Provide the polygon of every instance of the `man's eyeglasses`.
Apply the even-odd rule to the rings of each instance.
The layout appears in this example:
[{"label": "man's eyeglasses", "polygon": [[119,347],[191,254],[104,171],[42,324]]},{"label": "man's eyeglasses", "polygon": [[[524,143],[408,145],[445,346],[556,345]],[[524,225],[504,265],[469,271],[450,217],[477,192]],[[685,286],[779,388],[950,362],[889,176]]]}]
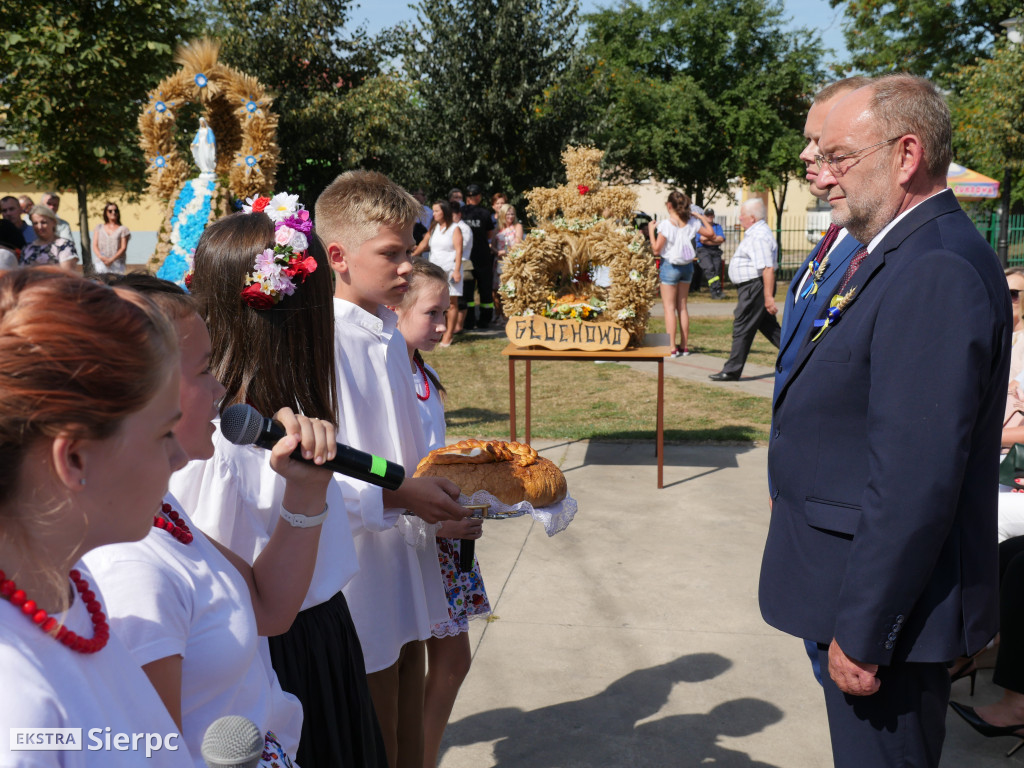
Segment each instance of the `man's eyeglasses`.
[{"label": "man's eyeglasses", "polygon": [[839,163],[844,160],[862,152],[899,140],[903,135],[884,140],[876,143],[838,156],[832,154],[826,155],[818,154],[814,156],[815,163],[820,171],[823,165],[827,165],[832,173],[837,176],[843,175],[844,171],[839,167]]}]

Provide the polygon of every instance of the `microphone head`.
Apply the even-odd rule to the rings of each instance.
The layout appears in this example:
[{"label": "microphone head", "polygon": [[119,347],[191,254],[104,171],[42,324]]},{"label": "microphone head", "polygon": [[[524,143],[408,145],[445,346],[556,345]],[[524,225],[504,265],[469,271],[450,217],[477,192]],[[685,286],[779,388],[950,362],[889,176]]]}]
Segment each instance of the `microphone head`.
[{"label": "microphone head", "polygon": [[251,445],[255,443],[261,432],[264,420],[261,414],[253,407],[245,403],[237,403],[228,407],[222,411],[220,429],[225,438],[236,445]]},{"label": "microphone head", "polygon": [[242,716],[233,715],[219,718],[210,725],[205,734],[201,747],[201,755],[208,768],[255,768],[261,759],[265,744],[264,735],[253,722]]}]

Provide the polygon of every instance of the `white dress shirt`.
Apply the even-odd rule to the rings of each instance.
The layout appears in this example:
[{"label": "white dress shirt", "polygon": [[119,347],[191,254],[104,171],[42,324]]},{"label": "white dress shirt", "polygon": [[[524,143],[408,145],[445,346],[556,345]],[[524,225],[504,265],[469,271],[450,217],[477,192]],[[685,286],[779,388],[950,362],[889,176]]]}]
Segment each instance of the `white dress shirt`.
[{"label": "white dress shirt", "polygon": [[[391,667],[405,642],[429,639],[431,626],[449,617],[433,536],[424,537],[422,548],[407,544],[406,531],[409,521],[398,524],[404,510],[383,508],[380,489],[371,488],[349,509],[360,570],[343,590],[361,643],[368,674]],[[353,303],[335,298],[335,351],[339,406],[338,441],[403,465],[409,477],[427,450],[414,391],[406,342],[398,331],[396,314],[382,306],[373,315]]]},{"label": "white dress shirt", "polygon": [[770,267],[777,270],[777,246],[774,233],[763,219],[757,221],[747,229],[743,239],[730,260],[728,271],[729,280],[735,285],[761,277],[763,270]]}]

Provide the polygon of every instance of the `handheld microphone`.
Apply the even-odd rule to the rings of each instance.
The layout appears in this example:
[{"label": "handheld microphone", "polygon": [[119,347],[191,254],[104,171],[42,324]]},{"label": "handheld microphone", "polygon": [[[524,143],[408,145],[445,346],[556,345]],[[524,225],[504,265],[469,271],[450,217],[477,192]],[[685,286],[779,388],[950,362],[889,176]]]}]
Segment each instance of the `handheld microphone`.
[{"label": "handheld microphone", "polygon": [[201,747],[201,756],[208,768],[256,768],[261,759],[265,744],[265,737],[258,727],[251,721],[242,716],[232,715],[219,718],[211,724],[205,733]]},{"label": "handheld microphone", "polygon": [[[355,478],[389,490],[395,490],[404,482],[405,472],[404,467],[374,455],[340,444],[336,444],[336,455],[319,466],[303,457],[299,447],[290,455],[294,459]],[[237,403],[226,408],[221,415],[221,431],[225,438],[236,445],[256,445],[270,451],[277,442],[286,436],[286,432],[280,423],[264,417],[249,404]]]},{"label": "handheld microphone", "polygon": [[475,556],[475,540],[471,539],[464,539],[459,542],[460,546],[459,569],[459,573],[469,573],[472,569]]}]

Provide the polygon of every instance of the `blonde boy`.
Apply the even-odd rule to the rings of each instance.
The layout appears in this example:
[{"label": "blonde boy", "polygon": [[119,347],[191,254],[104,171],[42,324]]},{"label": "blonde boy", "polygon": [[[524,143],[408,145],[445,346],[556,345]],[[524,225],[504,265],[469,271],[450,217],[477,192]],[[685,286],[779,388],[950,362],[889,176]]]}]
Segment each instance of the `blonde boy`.
[{"label": "blonde boy", "polygon": [[[427,451],[419,420],[405,342],[396,328],[396,316],[386,305],[397,305],[407,290],[413,226],[421,210],[415,199],[385,176],[376,172],[352,171],[341,175],[319,196],[315,211],[316,232],[324,242],[335,277],[335,336],[339,410],[338,441],[403,464],[409,476]],[[465,517],[470,512],[457,503],[458,488],[448,481],[409,478],[393,493],[369,486],[347,502],[361,570],[343,590],[360,638],[370,687],[391,768],[422,768],[422,718],[425,666],[424,644],[432,624],[449,616],[432,534],[403,513],[406,509],[428,523]]]}]

